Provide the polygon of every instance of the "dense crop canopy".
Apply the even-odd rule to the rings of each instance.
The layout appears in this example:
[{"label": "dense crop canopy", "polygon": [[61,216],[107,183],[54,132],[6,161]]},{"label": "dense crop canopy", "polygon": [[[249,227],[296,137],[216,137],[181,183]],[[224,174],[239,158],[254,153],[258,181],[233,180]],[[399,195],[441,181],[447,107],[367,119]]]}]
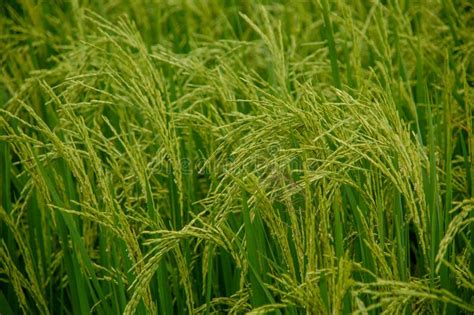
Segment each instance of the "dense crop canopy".
[{"label": "dense crop canopy", "polygon": [[473,127],[474,83],[474,7],[469,0],[383,1],[316,0],[242,1],[195,0],[73,1],[6,0],[0,8],[0,314],[148,314],[270,313],[275,314],[469,314],[474,312],[474,144]]}]

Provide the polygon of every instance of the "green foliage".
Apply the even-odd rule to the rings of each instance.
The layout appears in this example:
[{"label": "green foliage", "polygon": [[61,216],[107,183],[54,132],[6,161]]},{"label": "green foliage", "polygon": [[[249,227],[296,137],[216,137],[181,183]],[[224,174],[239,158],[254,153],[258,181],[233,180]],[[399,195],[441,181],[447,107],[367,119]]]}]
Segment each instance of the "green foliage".
[{"label": "green foliage", "polygon": [[263,313],[282,314],[453,314],[474,312],[474,145],[473,126],[474,82],[474,8],[469,0],[385,1],[219,1],[215,0],[57,1],[24,0],[2,2],[0,21],[1,40],[0,49],[0,314],[83,314],[157,314]]}]

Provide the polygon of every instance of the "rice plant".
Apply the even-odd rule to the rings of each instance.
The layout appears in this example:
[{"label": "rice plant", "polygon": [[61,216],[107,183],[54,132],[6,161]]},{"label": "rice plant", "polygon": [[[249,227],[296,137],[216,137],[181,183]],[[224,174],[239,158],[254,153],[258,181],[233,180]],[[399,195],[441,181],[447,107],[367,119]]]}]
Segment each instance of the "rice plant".
[{"label": "rice plant", "polygon": [[278,0],[198,0],[72,1],[6,0],[0,5],[0,236],[0,314],[433,314],[474,314],[474,119],[474,7],[470,0],[355,0]]}]

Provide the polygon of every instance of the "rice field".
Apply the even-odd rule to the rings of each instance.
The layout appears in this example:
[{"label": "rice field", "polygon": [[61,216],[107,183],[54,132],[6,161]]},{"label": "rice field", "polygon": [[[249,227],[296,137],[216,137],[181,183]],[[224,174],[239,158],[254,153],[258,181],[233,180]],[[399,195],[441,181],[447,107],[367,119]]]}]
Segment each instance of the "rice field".
[{"label": "rice field", "polygon": [[474,4],[468,0],[136,0],[132,1],[54,0],[3,0],[0,7],[0,314],[408,314],[474,314]]}]

